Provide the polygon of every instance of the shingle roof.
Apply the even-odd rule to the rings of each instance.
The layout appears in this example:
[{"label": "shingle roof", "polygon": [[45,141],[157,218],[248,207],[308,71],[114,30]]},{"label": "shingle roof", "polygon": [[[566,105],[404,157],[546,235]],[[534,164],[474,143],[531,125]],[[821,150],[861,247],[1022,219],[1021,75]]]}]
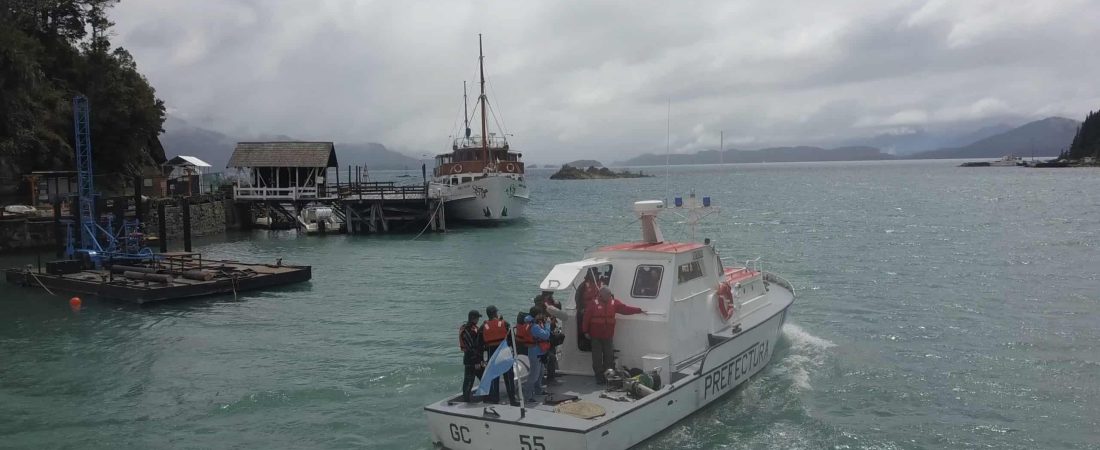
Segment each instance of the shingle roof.
[{"label": "shingle roof", "polygon": [[236,147],[226,167],[338,167],[333,142],[239,142]]}]

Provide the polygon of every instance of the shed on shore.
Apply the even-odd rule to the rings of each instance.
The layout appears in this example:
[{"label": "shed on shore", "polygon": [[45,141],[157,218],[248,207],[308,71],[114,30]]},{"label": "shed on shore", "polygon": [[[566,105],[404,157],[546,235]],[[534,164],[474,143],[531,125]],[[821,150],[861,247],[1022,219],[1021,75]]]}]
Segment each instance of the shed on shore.
[{"label": "shed on shore", "polygon": [[240,199],[269,200],[303,200],[324,198],[328,197],[326,179],[328,169],[338,167],[334,144],[330,142],[239,142],[236,147],[227,167],[245,172],[234,188],[234,197]]}]

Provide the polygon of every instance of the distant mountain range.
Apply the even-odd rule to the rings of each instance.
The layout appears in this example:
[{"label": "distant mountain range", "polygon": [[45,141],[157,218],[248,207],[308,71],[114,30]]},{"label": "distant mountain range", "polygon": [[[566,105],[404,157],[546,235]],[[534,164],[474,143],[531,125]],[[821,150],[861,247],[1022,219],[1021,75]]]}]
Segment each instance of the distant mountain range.
[{"label": "distant mountain range", "polygon": [[[720,157],[718,150],[706,150],[689,154],[672,154],[669,163],[678,165],[691,164],[834,161],[909,159],[997,158],[1009,154],[1024,157],[1053,157],[1069,146],[1080,122],[1062,117],[1050,117],[1013,128],[1006,125],[989,126],[974,130],[938,134],[919,130],[904,134],[885,134],[851,142],[866,142],[868,145],[850,145],[828,148],[809,146],[777,147],[754,150],[727,149]],[[215,171],[223,170],[238,141],[296,140],[288,136],[251,136],[237,137],[192,125],[181,119],[169,116],[164,125],[165,131],[160,137],[167,157],[182,155],[196,156],[210,163]],[[336,143],[337,157],[342,168],[348,165],[365,165],[375,170],[414,169],[420,166],[421,161],[377,143]],[[665,164],[666,155],[649,153],[618,162],[612,166],[657,166]],[[931,142],[945,143],[940,147],[932,150],[918,148]]]},{"label": "distant mountain range", "polygon": [[1046,157],[1054,157],[1070,146],[1080,122],[1062,117],[1050,117],[1042,120],[1032,122],[992,136],[981,139],[961,147],[946,148],[913,154],[910,158],[921,159],[968,158],[992,158],[1006,155]]},{"label": "distant mountain range", "polygon": [[[868,140],[888,147],[894,154],[883,151],[881,147],[868,145],[827,148],[807,146],[765,148],[757,150],[727,150],[720,156],[718,150],[706,150],[689,154],[673,154],[668,157],[669,163],[674,165],[693,164],[781,162],[842,161],[904,159],[931,159],[996,158],[1011,154],[1018,156],[1054,157],[1069,146],[1080,122],[1062,117],[1050,117],[1013,128],[1003,125],[982,128],[968,133],[959,133],[952,136],[930,136],[925,132],[903,135],[879,135]],[[666,155],[650,153],[615,163],[614,166],[642,166],[665,165]],[[963,145],[954,145],[933,150],[914,151],[911,145],[917,142],[926,142],[930,139],[960,140]]]},{"label": "distant mountain range", "polygon": [[[699,164],[738,163],[782,162],[831,161],[872,160],[894,159],[893,155],[886,154],[874,147],[842,147],[830,149],[806,146],[796,147],[776,147],[750,151],[742,150],[727,150],[721,154],[716,150],[708,150],[690,154],[675,154],[667,156],[670,165]],[[657,166],[666,164],[666,155],[646,154],[614,164],[618,166]]]},{"label": "distant mountain range", "polygon": [[[270,136],[231,137],[226,134],[192,125],[180,118],[169,116],[164,125],[165,132],[160,135],[160,140],[168,158],[180,155],[195,156],[211,164],[213,171],[223,171],[238,141],[293,141],[298,140],[285,135]],[[370,169],[381,170],[412,169],[420,167],[421,162],[415,158],[387,149],[384,145],[377,143],[335,143],[337,159],[342,168],[351,165],[367,165]]]}]

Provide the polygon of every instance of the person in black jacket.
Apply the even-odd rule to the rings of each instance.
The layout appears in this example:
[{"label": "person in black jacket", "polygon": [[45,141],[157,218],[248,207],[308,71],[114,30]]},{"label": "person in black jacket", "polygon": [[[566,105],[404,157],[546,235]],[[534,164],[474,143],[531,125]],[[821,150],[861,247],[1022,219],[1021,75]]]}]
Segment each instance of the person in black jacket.
[{"label": "person in black jacket", "polygon": [[482,356],[483,352],[482,341],[479,331],[478,322],[481,316],[477,310],[470,310],[468,314],[468,321],[459,327],[459,339],[460,347],[463,352],[463,361],[465,368],[462,391],[463,401],[470,403],[472,399],[471,391],[474,385],[475,378],[479,376],[483,365]]}]

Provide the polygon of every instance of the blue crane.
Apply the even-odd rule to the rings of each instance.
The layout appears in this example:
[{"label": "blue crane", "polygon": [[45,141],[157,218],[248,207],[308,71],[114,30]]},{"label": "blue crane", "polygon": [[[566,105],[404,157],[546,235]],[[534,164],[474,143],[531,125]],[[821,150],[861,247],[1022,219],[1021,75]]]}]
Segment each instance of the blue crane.
[{"label": "blue crane", "polygon": [[[72,228],[72,222],[68,222],[66,253],[71,258],[79,252],[87,254],[98,267],[103,257],[146,258],[154,256],[149,248],[141,248],[140,243],[132,238],[137,234],[140,224],[135,220],[126,220],[121,217],[125,238],[121,250],[110,219],[105,223],[106,229],[98,224],[95,209],[96,198],[99,194],[95,190],[90,124],[90,108],[88,98],[78,94],[73,100],[74,127],[78,193],[78,223],[80,239],[79,248],[75,245],[75,237]],[[100,235],[104,239],[100,243]]]}]

